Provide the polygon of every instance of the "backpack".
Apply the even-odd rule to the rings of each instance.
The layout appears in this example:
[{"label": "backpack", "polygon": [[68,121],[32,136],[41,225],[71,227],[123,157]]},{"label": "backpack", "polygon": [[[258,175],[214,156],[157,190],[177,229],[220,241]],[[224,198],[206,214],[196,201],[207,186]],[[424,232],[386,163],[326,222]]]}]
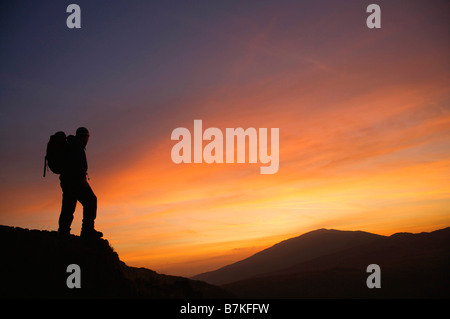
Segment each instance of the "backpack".
[{"label": "backpack", "polygon": [[47,144],[46,153],[44,163],[44,178],[48,166],[52,172],[56,174],[61,174],[64,166],[66,156],[67,144],[67,138],[65,132],[59,131],[52,135],[51,135],[49,140]]}]

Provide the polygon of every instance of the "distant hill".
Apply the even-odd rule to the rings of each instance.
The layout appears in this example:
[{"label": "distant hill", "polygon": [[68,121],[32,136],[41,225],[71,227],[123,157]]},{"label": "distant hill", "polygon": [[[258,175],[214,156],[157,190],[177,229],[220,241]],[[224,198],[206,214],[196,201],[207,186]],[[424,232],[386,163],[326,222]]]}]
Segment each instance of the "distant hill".
[{"label": "distant hill", "polygon": [[[68,239],[64,240],[58,237],[57,232],[31,230],[14,227],[0,226],[0,298],[152,298],[156,299],[183,298],[228,298],[234,296],[218,287],[203,282],[191,280],[181,277],[162,275],[148,269],[131,267],[120,261],[118,254],[113,251],[107,240],[103,239],[87,242],[78,236],[71,235]],[[78,264],[81,269],[81,289],[69,289],[66,284],[66,280],[71,273],[65,272],[69,264]]]},{"label": "distant hill", "polygon": [[352,247],[372,242],[383,237],[382,236],[360,231],[345,231],[320,229],[303,234],[303,235],[283,241],[248,258],[230,265],[226,266],[215,271],[208,272],[194,276],[192,279],[200,280],[219,285],[232,282],[262,274],[269,272],[277,271],[314,258],[334,253]]},{"label": "distant hill", "polygon": [[[450,298],[450,228],[428,233],[413,234],[407,233],[399,233],[388,237],[362,232],[355,232],[320,229],[280,243],[246,259],[215,271],[199,275],[192,278],[218,284],[242,298],[399,298]],[[378,264],[381,268],[381,289],[368,289],[365,281],[369,275],[366,271],[368,264]],[[253,266],[254,272],[250,272]]]}]

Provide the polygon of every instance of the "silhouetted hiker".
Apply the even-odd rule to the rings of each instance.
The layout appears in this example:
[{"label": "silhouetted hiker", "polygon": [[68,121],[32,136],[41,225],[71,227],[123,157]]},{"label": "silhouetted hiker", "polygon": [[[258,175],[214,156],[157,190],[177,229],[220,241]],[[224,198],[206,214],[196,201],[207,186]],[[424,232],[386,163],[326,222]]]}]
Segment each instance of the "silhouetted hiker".
[{"label": "silhouetted hiker", "polygon": [[97,209],[97,198],[90,186],[87,180],[87,171],[88,167],[85,150],[86,145],[89,139],[89,132],[85,127],[79,127],[76,132],[76,136],[70,135],[67,138],[67,148],[64,156],[66,156],[60,177],[62,192],[63,190],[61,213],[59,219],[59,226],[58,233],[67,237],[70,233],[70,229],[74,216],[77,200],[83,205],[83,213],[81,237],[86,238],[101,238],[104,234],[94,229],[94,221],[96,217]]}]

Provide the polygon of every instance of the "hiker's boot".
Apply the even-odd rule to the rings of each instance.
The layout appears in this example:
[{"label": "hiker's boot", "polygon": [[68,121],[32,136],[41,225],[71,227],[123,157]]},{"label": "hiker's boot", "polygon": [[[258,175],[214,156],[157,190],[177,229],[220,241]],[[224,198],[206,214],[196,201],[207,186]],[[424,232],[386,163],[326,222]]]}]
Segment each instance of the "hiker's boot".
[{"label": "hiker's boot", "polygon": [[99,239],[103,237],[103,233],[94,229],[95,228],[90,228],[86,229],[82,229],[81,232],[81,237],[85,239]]},{"label": "hiker's boot", "polygon": [[88,239],[98,239],[102,237],[103,237],[103,233],[98,231],[94,229],[94,220],[85,218],[83,218],[81,232],[80,236],[83,238]]}]

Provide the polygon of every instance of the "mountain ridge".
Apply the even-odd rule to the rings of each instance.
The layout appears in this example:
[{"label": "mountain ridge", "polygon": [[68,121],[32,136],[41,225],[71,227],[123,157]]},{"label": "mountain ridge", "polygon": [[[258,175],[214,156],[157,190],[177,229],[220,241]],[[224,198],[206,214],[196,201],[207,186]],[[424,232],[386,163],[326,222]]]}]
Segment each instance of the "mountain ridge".
[{"label": "mountain ridge", "polygon": [[[0,297],[7,298],[141,298],[164,299],[206,299],[248,298],[252,299],[345,298],[450,298],[450,249],[450,227],[427,233],[397,233],[387,236],[358,231],[345,231],[333,229],[318,229],[280,242],[243,260],[208,273],[209,278],[187,278],[159,274],[150,269],[127,266],[104,238],[87,242],[78,236],[71,235],[65,240],[59,238],[57,232],[25,229],[0,225],[0,272],[1,276]],[[366,267],[370,264],[377,264],[381,267],[382,289],[369,289],[366,285],[367,274]],[[65,283],[69,275],[66,269],[69,264],[78,264],[81,269],[81,289],[69,289]],[[207,283],[214,276],[224,282],[219,284]]]},{"label": "mountain ridge", "polygon": [[[128,266],[122,261],[106,239],[99,239],[87,241],[75,235],[71,235],[67,238],[60,238],[56,231],[34,230],[0,225],[0,254],[1,258],[0,267],[0,297],[5,298],[103,298],[140,299],[144,298],[161,299],[174,299],[197,298],[205,299],[230,298],[234,295],[216,286],[182,277],[159,274],[150,269],[133,267]],[[73,263],[80,267],[81,288],[69,288],[66,283],[70,274],[66,268]]]},{"label": "mountain ridge", "polygon": [[[314,258],[277,271],[262,274],[222,285],[222,287],[234,293],[241,298],[391,298],[450,298],[450,292],[450,249],[450,227],[428,233],[423,232],[418,234],[404,233],[397,233],[390,236],[382,236],[378,240]],[[371,264],[380,265],[382,282],[381,289],[369,289],[366,285],[366,280],[369,275],[365,269]]]},{"label": "mountain ridge", "polygon": [[[280,270],[294,264],[325,254],[333,252],[366,242],[370,242],[384,236],[362,231],[350,231],[320,228],[303,234],[299,236],[284,240],[247,258],[232,264],[225,266],[214,271],[207,272],[193,276],[191,279],[200,280],[217,285],[223,285],[223,284],[272,271]],[[337,235],[341,237],[341,242],[333,242],[332,238]],[[355,242],[355,237],[359,237],[359,242]]]}]

